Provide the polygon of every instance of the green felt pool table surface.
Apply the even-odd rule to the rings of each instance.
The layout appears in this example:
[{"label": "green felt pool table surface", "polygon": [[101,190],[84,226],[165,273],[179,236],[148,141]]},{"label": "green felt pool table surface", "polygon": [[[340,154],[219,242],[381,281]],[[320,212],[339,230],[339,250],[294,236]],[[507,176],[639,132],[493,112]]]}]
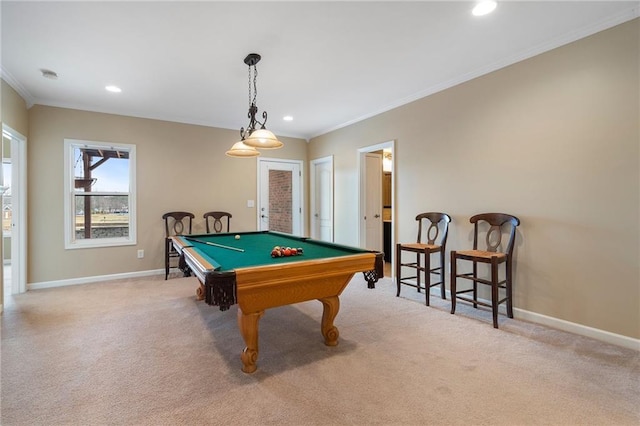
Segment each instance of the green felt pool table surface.
[{"label": "green felt pool table surface", "polygon": [[[282,264],[299,261],[343,256],[368,252],[367,250],[299,237],[281,233],[265,231],[254,232],[189,235],[177,237],[176,241],[184,248],[191,247],[210,263],[210,267],[205,269],[221,272],[242,268],[276,264]],[[271,253],[274,246],[297,248],[303,248],[303,255],[284,257],[272,257]],[[205,244],[212,243],[230,247],[226,248]],[[232,248],[243,250],[242,252],[230,249]],[[236,235],[240,237],[236,240]]]}]

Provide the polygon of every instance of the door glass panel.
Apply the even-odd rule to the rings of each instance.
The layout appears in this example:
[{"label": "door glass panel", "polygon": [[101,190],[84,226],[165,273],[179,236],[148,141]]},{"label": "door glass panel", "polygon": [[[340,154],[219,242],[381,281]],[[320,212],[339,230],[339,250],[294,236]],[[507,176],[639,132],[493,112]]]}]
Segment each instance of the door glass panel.
[{"label": "door glass panel", "polygon": [[269,230],[288,233],[292,233],[293,224],[292,211],[292,172],[285,170],[269,170]]}]

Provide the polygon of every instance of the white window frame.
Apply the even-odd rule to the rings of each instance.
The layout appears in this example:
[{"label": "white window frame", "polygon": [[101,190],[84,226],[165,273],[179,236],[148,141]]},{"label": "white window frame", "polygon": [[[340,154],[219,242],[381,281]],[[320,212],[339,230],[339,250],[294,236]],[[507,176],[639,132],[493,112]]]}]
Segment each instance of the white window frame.
[{"label": "white window frame", "polygon": [[[137,244],[136,221],[136,147],[132,144],[122,144],[71,139],[64,139],[64,219],[65,249],[75,249],[132,245]],[[125,150],[129,152],[129,190],[128,194],[129,204],[129,229],[127,237],[83,239],[75,239],[75,210],[74,205],[75,183],[74,168],[75,164],[74,153],[75,148],[88,148],[110,150]],[[95,195],[109,195],[108,193],[100,192]],[[123,195],[123,193],[115,193],[112,195]]]}]

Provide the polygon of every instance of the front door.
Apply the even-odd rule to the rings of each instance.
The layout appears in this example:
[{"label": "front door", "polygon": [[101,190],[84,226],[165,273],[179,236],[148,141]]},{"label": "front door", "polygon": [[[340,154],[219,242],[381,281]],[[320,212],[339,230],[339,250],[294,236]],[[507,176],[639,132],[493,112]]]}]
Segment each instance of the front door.
[{"label": "front door", "polygon": [[301,179],[301,161],[295,161],[264,159],[258,159],[259,167],[258,230],[269,230],[288,233],[298,236],[302,236],[302,226]]}]

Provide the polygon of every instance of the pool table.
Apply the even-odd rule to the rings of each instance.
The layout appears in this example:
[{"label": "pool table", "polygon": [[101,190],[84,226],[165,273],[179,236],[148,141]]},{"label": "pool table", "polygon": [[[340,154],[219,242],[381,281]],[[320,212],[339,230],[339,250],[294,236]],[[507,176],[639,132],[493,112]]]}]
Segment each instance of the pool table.
[{"label": "pool table", "polygon": [[[201,281],[196,294],[210,305],[219,306],[222,311],[238,303],[238,325],[246,346],[241,354],[242,372],[252,373],[257,369],[258,349],[258,323],[265,309],[317,299],[323,304],[321,330],[326,346],[337,346],[339,333],[333,322],[339,310],[339,297],[356,272],[363,272],[370,288],[374,288],[378,278],[383,276],[383,253],[269,231],[190,235],[172,237],[172,244],[180,254],[180,266],[187,276],[192,273]],[[272,257],[271,252],[275,246],[302,249],[302,254],[286,257]]]}]

